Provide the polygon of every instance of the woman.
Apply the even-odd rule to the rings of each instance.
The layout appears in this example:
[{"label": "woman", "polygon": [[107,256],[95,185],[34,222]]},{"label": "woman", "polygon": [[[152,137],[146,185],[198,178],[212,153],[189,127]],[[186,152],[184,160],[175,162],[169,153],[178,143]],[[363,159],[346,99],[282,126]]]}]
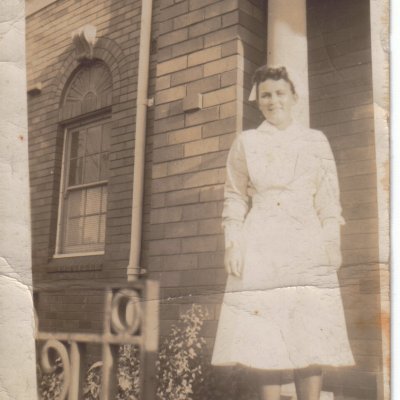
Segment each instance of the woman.
[{"label": "woman", "polygon": [[265,66],[256,71],[254,77],[257,105],[266,119],[258,128],[242,132],[234,141],[228,156],[223,223],[225,234],[225,267],[229,274],[221,312],[212,361],[213,365],[242,365],[255,369],[260,381],[260,395],[262,400],[279,400],[282,377],[288,371],[293,370],[298,400],[318,400],[321,392],[321,366],[353,366],[354,361],[348,341],[339,285],[336,272],[341,264],[340,239],[340,225],[344,223],[341,213],[336,166],[328,141],[322,132],[302,127],[292,119],[292,112],[297,100],[295,88],[284,67],[272,68]]}]

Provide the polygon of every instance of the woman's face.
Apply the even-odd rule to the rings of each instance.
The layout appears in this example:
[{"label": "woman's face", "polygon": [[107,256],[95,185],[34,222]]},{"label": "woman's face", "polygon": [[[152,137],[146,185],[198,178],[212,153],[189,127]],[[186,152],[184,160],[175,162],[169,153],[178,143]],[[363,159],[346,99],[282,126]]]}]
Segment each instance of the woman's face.
[{"label": "woman's face", "polygon": [[279,129],[284,129],[290,125],[292,121],[292,108],[295,104],[297,100],[297,95],[293,93],[289,83],[282,79],[278,80],[268,79],[258,84],[258,106],[267,121]]}]

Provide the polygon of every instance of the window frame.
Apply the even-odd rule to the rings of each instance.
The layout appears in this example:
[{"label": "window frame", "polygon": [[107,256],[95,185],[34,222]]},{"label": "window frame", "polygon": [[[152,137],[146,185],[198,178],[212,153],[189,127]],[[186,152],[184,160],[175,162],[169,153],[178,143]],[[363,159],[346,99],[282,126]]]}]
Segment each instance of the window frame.
[{"label": "window frame", "polygon": [[[55,249],[53,255],[53,259],[94,256],[100,256],[105,254],[105,242],[102,250],[83,251],[70,253],[62,252],[63,246],[65,225],[66,199],[67,191],[71,192],[70,188],[67,187],[70,159],[72,136],[74,129],[85,127],[86,129],[97,125],[102,125],[108,122],[112,122],[112,115],[110,107],[107,107],[94,113],[89,113],[85,118],[81,117],[68,122],[62,126],[63,132],[63,145],[61,171],[57,220]],[[74,190],[96,187],[108,186],[109,179],[89,183],[76,185],[72,186]],[[105,214],[107,220],[107,211]],[[108,194],[107,196],[107,204],[108,202]]]}]

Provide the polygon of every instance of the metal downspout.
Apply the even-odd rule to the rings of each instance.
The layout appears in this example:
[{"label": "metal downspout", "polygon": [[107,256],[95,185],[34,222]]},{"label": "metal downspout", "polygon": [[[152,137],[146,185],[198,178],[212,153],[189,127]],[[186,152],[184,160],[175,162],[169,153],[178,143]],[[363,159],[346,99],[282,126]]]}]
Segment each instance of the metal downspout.
[{"label": "metal downspout", "polygon": [[146,134],[146,125],[148,101],[148,89],[149,75],[150,53],[152,12],[153,0],[142,0],[140,41],[139,54],[139,61],[136,110],[136,123],[135,142],[134,157],[133,190],[132,213],[131,232],[130,255],[127,271],[127,275],[128,281],[135,281],[140,273],[140,264],[142,233],[142,221],[144,182],[145,156]]}]

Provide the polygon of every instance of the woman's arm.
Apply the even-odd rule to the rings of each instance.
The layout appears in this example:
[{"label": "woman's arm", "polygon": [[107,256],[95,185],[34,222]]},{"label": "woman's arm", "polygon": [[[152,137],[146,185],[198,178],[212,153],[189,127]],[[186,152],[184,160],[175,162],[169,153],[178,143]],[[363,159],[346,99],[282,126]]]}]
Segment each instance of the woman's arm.
[{"label": "woman's arm", "polygon": [[335,159],[329,144],[325,136],[321,133],[323,140],[320,149],[320,169],[318,172],[317,187],[317,191],[314,198],[314,204],[323,229],[324,240],[329,259],[331,265],[338,269],[341,265],[342,261],[340,246],[340,225],[345,224],[342,214],[342,209],[340,203],[340,194]]},{"label": "woman's arm", "polygon": [[222,215],[225,238],[225,266],[228,273],[240,276],[242,265],[242,255],[240,249],[241,238],[243,222],[248,211],[249,203],[249,199],[247,193],[247,189],[249,178],[246,160],[241,136],[238,136],[233,143],[229,152],[226,167],[226,178],[224,194],[224,206]]}]

